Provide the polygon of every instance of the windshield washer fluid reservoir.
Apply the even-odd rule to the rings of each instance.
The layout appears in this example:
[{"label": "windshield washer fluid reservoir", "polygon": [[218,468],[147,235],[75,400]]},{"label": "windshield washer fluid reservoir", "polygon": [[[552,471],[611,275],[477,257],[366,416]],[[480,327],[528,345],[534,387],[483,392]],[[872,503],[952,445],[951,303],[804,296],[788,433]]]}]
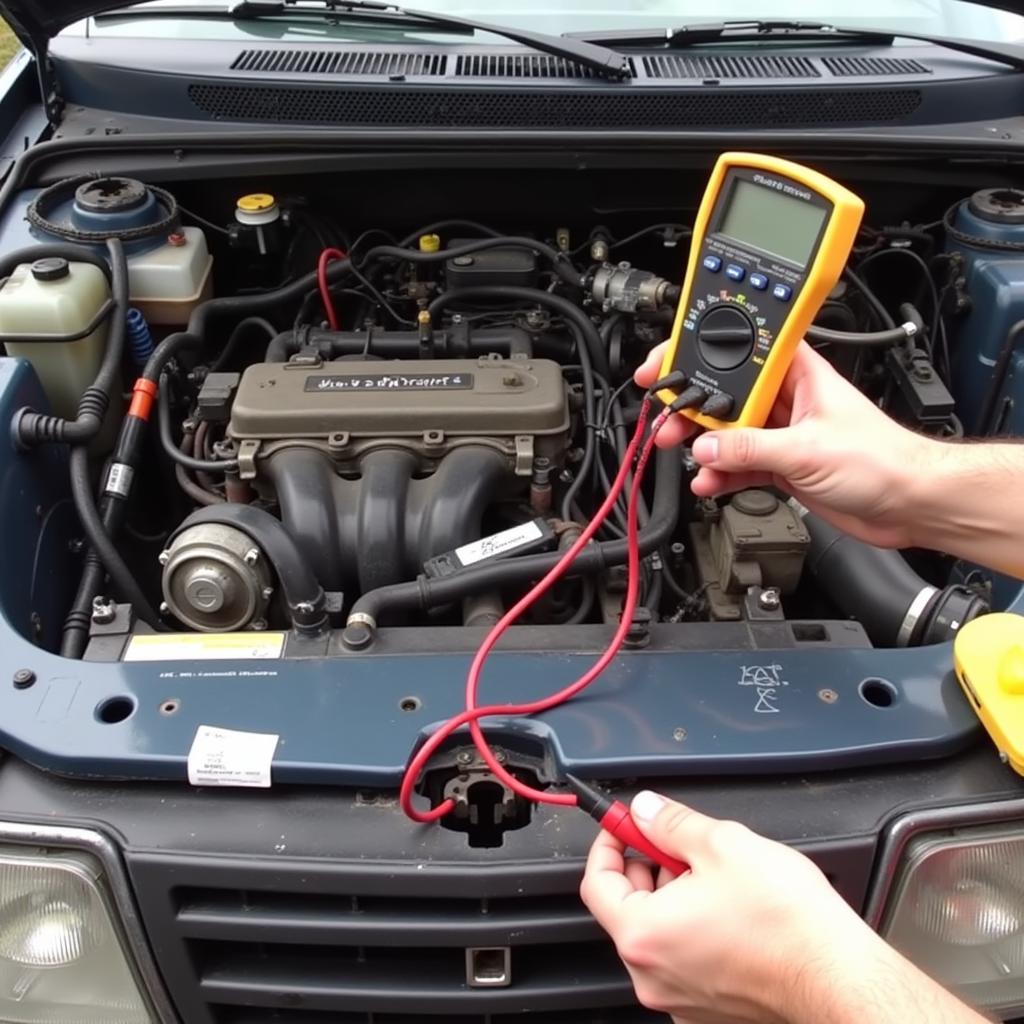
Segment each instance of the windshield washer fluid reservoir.
[{"label": "windshield washer fluid reservoir", "polygon": [[[960,204],[952,220],[953,231],[947,234],[946,251],[962,254],[966,288],[971,300],[971,312],[957,322],[951,387],[968,437],[996,429],[1001,433],[1024,435],[1024,343],[1018,342],[1017,349],[1001,377],[995,371],[1012,325],[1024,317],[1024,190],[999,188],[979,191]],[[987,423],[979,422],[987,408],[990,412]]]},{"label": "windshield washer fluid reservoir", "polygon": [[186,325],[193,308],[211,296],[212,281],[211,276],[212,259],[202,229],[185,226],[157,247],[129,254],[127,258],[131,301],[152,324]]},{"label": "windshield washer fluid reservoir", "polygon": [[81,395],[93,382],[103,357],[107,341],[108,320],[104,319],[89,335],[73,341],[47,340],[44,335],[65,335],[79,332],[92,324],[111,295],[104,272],[92,264],[72,262],[59,258],[46,258],[18,266],[0,288],[0,334],[12,339],[4,342],[8,356],[25,358],[32,364],[55,413],[63,418],[74,418]]}]

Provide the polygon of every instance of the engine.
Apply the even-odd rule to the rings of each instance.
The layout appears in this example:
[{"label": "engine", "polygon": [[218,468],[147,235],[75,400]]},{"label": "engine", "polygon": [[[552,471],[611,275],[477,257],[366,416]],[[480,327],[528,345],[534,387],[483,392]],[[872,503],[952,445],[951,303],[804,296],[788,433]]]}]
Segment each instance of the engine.
[{"label": "engine", "polygon": [[[494,622],[579,537],[607,496],[639,414],[641,393],[630,377],[648,351],[669,336],[687,257],[687,223],[553,226],[524,222],[508,233],[474,222],[346,224],[340,216],[313,217],[305,195],[256,193],[239,198],[233,215],[211,195],[199,215],[182,209],[173,193],[128,179],[86,179],[52,185],[31,202],[32,245],[13,256],[0,295],[0,329],[8,354],[31,361],[50,406],[20,409],[11,428],[26,451],[55,441],[72,444],[71,491],[82,526],[78,582],[59,645],[66,655],[116,658],[132,636],[163,630],[214,633],[288,631],[314,651],[325,636],[337,652],[368,649],[378,630],[478,626]],[[824,622],[852,620],[843,642],[900,646],[942,640],[991,602],[991,582],[937,554],[879,551],[844,536],[770,487],[697,502],[686,485],[693,468],[683,449],[657,454],[639,500],[642,589],[637,643],[649,629],[721,623],[788,624],[797,640],[834,640]],[[878,404],[914,429],[959,438],[965,415],[989,432],[1013,414],[1003,392],[958,394],[952,338],[971,307],[965,284],[972,265],[938,217],[927,224],[865,227],[846,276],[822,308],[809,340]],[[527,622],[544,626],[602,626],[619,621],[626,556],[626,500],[621,498],[567,576],[531,608]],[[1003,191],[958,207],[976,247],[997,236]],[[869,339],[909,315],[922,329],[904,344],[880,347]],[[978,368],[964,346],[954,353],[968,376]]]}]

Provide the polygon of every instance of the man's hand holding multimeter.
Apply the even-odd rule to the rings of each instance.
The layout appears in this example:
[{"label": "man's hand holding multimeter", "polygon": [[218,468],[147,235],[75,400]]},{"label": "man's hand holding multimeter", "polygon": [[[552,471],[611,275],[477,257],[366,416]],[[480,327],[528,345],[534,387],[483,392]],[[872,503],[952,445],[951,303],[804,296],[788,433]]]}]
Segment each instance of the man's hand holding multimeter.
[{"label": "man's hand holding multimeter", "polygon": [[719,157],[697,214],[681,300],[660,371],[672,384],[657,391],[660,399],[697,424],[713,429],[764,425],[801,339],[843,271],[865,208],[857,196],[820,173],[779,158],[745,153],[725,153]]}]

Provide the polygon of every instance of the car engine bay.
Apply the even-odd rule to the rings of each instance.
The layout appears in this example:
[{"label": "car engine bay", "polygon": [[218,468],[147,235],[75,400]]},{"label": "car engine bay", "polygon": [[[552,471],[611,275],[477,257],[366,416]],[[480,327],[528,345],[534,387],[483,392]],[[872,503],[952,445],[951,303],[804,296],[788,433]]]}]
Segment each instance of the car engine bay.
[{"label": "car engine bay", "polygon": [[[31,361],[51,408],[19,408],[11,428],[25,459],[52,441],[74,439],[75,422],[94,425],[70,458],[71,493],[85,534],[71,545],[73,594],[60,624],[10,614],[34,641],[73,657],[117,661],[136,637],[163,632],[290,633],[285,656],[320,651],[300,641],[333,632],[332,653],[372,651],[378,628],[456,629],[491,625],[578,536],[608,491],[636,419],[641,391],[629,382],[634,369],[672,330],[688,248],[690,207],[680,202],[677,220],[649,220],[630,210],[571,208],[561,220],[500,215],[490,222],[443,217],[416,227],[403,197],[386,218],[269,177],[257,192],[183,186],[179,193],[128,177],[84,175],[21,196],[7,214],[0,329],[7,354]],[[908,427],[949,439],[1019,432],[1008,297],[1024,276],[1024,194],[1006,187],[914,196],[910,211],[876,182],[867,190],[868,214],[844,276],[822,308],[808,340],[876,403]],[[686,487],[694,466],[683,449],[657,455],[640,510],[643,563],[637,636],[658,624],[789,623],[789,642],[830,642],[829,621],[858,622],[865,647],[918,646],[948,641],[962,623],[1000,603],[1000,582],[936,553],[883,551],[846,537],[771,487],[698,501]],[[555,627],[617,623],[624,584],[624,499],[565,580],[532,609],[524,625]],[[904,343],[879,345],[875,336],[908,317],[922,328]],[[439,210],[454,204],[454,181],[441,188]]]}]

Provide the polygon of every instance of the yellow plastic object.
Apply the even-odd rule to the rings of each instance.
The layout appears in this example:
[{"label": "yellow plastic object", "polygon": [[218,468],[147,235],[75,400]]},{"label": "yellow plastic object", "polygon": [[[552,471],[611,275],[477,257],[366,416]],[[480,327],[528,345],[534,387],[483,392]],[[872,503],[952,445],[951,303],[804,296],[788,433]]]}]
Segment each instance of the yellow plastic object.
[{"label": "yellow plastic object", "polygon": [[418,242],[419,251],[426,253],[433,253],[439,251],[441,247],[441,240],[438,234],[427,234],[420,236]]},{"label": "yellow plastic object", "polygon": [[[797,194],[802,190],[825,200],[829,206],[824,225],[804,270],[802,286],[793,289],[793,301],[763,360],[758,354],[756,345],[750,361],[760,368],[751,386],[737,397],[736,416],[724,421],[689,409],[679,413],[712,430],[765,424],[787,370],[804,333],[842,273],[859,228],[865,205],[859,197],[819,172],[790,161],[767,155],[742,152],[726,152],[719,156],[704,195],[694,226],[684,285],[671,337],[661,369],[663,377],[675,369],[679,345],[696,344],[696,330],[691,313],[704,307],[694,304],[694,284],[702,265],[709,225],[717,225],[740,172],[752,171],[751,180],[777,192]],[[736,294],[727,300],[746,310],[754,293],[737,285]],[[668,405],[678,396],[664,389],[658,395]],[[740,250],[749,249],[742,239],[728,238],[729,244]],[[764,338],[764,325],[757,323],[759,337]]]},{"label": "yellow plastic object", "polygon": [[957,676],[972,706],[995,743],[1002,757],[1020,774],[1024,775],[1024,616],[1011,613],[993,613],[975,619],[961,628],[954,642],[954,659]]},{"label": "yellow plastic object", "polygon": [[246,213],[259,213],[268,211],[276,205],[276,200],[273,195],[266,193],[256,193],[243,196],[237,200],[237,209]]}]

